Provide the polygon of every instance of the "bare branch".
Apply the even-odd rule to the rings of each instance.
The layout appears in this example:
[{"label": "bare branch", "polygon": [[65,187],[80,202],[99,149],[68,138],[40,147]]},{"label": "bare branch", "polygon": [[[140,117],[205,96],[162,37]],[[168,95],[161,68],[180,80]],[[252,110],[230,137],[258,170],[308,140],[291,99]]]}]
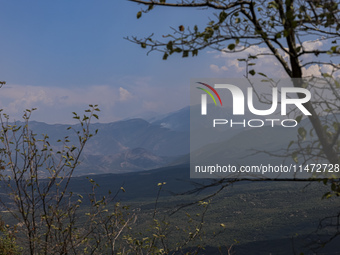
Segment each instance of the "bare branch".
[{"label": "bare branch", "polygon": [[200,7],[210,7],[214,9],[225,10],[227,10],[231,8],[245,4],[251,4],[251,1],[247,1],[243,0],[236,1],[229,4],[216,4],[219,2],[214,1],[210,1],[208,0],[201,3],[197,3],[193,2],[187,3],[183,1],[181,2],[183,3],[170,3],[157,1],[153,1],[133,0],[129,0],[129,1],[141,4],[148,5],[157,5],[169,7],[191,7],[195,8]]}]

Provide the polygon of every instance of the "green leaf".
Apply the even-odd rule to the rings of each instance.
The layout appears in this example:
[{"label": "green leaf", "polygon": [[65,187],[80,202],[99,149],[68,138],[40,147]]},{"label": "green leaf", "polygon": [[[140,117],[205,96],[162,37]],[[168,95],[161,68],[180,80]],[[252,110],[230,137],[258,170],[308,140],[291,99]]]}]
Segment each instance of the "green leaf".
[{"label": "green leaf", "polygon": [[249,75],[250,73],[253,77],[256,73],[255,70],[254,71],[253,69],[249,71]]},{"label": "green leaf", "polygon": [[219,15],[219,21],[220,23],[224,22],[224,21],[227,17],[227,12],[226,14],[223,10]]},{"label": "green leaf", "polygon": [[257,59],[257,56],[253,55],[251,55],[247,58],[252,59]]},{"label": "green leaf", "polygon": [[296,164],[297,162],[298,164],[298,155],[297,151],[296,151],[292,153],[292,158]]},{"label": "green leaf", "polygon": [[335,53],[337,52],[337,47],[339,46],[332,46],[331,49],[332,52]]},{"label": "green leaf", "polygon": [[[326,192],[322,197],[324,200],[325,198],[328,199],[332,197],[332,196],[331,192]],[[325,179],[326,181],[328,180],[326,179]]]},{"label": "green leaf", "polygon": [[270,2],[269,1],[268,7],[269,9],[273,8],[274,9],[278,9],[279,7],[279,5],[274,1]]},{"label": "green leaf", "polygon": [[283,33],[284,37],[288,37],[289,35],[289,31],[288,30],[284,30]]},{"label": "green leaf", "polygon": [[167,47],[168,50],[171,51],[173,50],[173,42],[171,41],[169,41],[166,47]]},{"label": "green leaf", "polygon": [[336,80],[334,80],[336,87],[336,88],[340,88],[340,82]]},{"label": "green leaf", "polygon": [[229,44],[228,47],[229,50],[234,50],[235,48],[235,44]]},{"label": "green leaf", "polygon": [[288,144],[287,151],[289,149],[294,142],[295,141],[290,141],[289,146]]},{"label": "green leaf", "polygon": [[297,116],[295,120],[296,120],[299,124],[303,116],[302,115],[298,115],[300,116]]},{"label": "green leaf", "polygon": [[306,132],[305,128],[301,127],[298,129],[298,134],[302,137],[303,141],[306,137],[307,131]]},{"label": "green leaf", "polygon": [[168,53],[164,53],[163,58],[163,60],[167,60],[168,56],[169,56]]},{"label": "green leaf", "polygon": [[138,19],[142,16],[142,12],[140,10],[137,14],[137,19]]},{"label": "green leaf", "polygon": [[183,58],[188,57],[189,53],[189,52],[190,51],[186,50],[184,51],[183,52],[182,58],[183,56]]}]

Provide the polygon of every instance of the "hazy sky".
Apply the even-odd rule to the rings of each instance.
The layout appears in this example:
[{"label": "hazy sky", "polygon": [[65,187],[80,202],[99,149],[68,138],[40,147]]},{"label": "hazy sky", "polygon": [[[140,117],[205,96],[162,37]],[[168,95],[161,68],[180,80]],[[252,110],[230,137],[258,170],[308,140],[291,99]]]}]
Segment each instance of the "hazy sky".
[{"label": "hazy sky", "polygon": [[[0,91],[0,106],[16,120],[20,119],[23,109],[37,107],[38,111],[34,112],[33,119],[50,123],[70,123],[73,111],[81,112],[89,104],[99,104],[101,111],[100,122],[109,122],[130,117],[145,116],[155,113],[164,113],[177,110],[189,104],[189,90],[190,78],[199,77],[242,77],[245,68],[235,60],[241,56],[207,51],[200,53],[198,57],[183,59],[179,56],[171,57],[166,61],[162,61],[162,54],[155,52],[146,55],[147,51],[123,38],[131,35],[144,36],[154,33],[159,36],[170,33],[170,26],[176,27],[180,25],[203,24],[208,23],[208,14],[205,10],[158,8],[138,20],[135,14],[143,7],[125,0],[34,0],[30,1],[24,0],[8,1],[0,2],[1,39],[0,44],[0,80],[8,82]],[[279,76],[284,75],[279,67],[274,65],[270,58],[266,58],[260,64]],[[256,46],[253,50],[264,50]],[[250,54],[246,51],[243,55]]]}]

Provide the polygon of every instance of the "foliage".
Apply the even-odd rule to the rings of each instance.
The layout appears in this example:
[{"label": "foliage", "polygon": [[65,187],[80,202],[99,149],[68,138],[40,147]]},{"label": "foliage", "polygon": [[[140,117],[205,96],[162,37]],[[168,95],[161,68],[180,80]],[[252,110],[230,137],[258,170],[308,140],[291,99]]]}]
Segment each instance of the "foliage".
[{"label": "foliage", "polygon": [[[148,231],[132,232],[138,217],[136,211],[121,203],[117,199],[118,194],[126,191],[122,186],[117,192],[104,195],[97,191],[98,185],[92,178],[87,178],[92,189],[85,194],[77,194],[70,191],[73,172],[80,163],[82,150],[90,138],[97,133],[97,129],[92,132],[90,125],[92,118],[98,118],[98,110],[97,105],[90,105],[83,116],[73,113],[74,118],[80,123],[67,128],[77,136],[78,146],[71,144],[71,135],[57,141],[61,144],[58,148],[50,146],[49,135],[38,136],[30,127],[30,116],[35,109],[24,111],[23,122],[10,123],[8,115],[0,111],[0,143],[1,186],[0,203],[5,210],[2,214],[13,227],[9,229],[8,225],[1,224],[0,252],[6,254],[18,254],[22,252],[26,254],[172,254],[186,249],[201,237],[205,214],[209,205],[203,201],[201,205],[204,209],[202,215],[196,215],[196,221],[188,214],[187,224],[175,227],[164,218],[159,220],[157,204],[162,188],[166,183],[158,183],[158,192]],[[192,254],[202,247],[193,247],[185,253]],[[182,241],[175,237],[182,232]]]},{"label": "foliage", "polygon": [[[237,224],[222,217],[221,211],[231,216],[235,212],[227,210],[226,206],[234,208],[233,204],[244,201],[243,195],[230,198],[227,204],[220,202],[215,211],[208,210],[210,203],[199,201],[197,208],[194,206],[187,209],[184,215],[179,215],[181,211],[174,217],[168,217],[164,208],[160,204],[169,203],[168,199],[160,201],[160,194],[167,183],[161,182],[157,184],[156,202],[150,203],[150,209],[145,215],[144,210],[139,212],[140,205],[134,207],[126,206],[117,201],[117,195],[126,190],[122,187],[116,192],[103,195],[98,192],[98,184],[93,180],[89,178],[91,190],[81,194],[75,194],[65,189],[66,181],[73,182],[64,171],[59,171],[59,179],[56,175],[52,185],[54,171],[47,171],[51,178],[46,178],[46,173],[42,170],[58,169],[51,163],[42,164],[44,158],[31,156],[26,161],[19,159],[14,161],[16,168],[11,172],[5,171],[11,168],[8,154],[3,154],[2,160],[3,170],[2,189],[12,190],[8,197],[1,195],[1,201],[15,219],[10,221],[8,213],[2,213],[11,226],[2,236],[2,249],[7,249],[6,254],[16,253],[33,254],[31,246],[36,254],[186,254],[204,253],[204,246],[208,244],[214,244],[219,234],[228,231],[228,235],[223,234],[219,239],[224,246],[232,241],[237,229],[242,225],[242,237],[249,227],[242,223],[250,221],[256,228],[264,229],[263,222],[252,220],[255,215],[253,211],[248,212],[249,218],[242,218]],[[49,152],[47,159],[52,159],[60,165],[56,158],[61,154],[54,153],[49,146],[48,138],[40,140],[38,136],[30,132],[28,118],[21,128],[10,123],[5,119],[2,127],[8,127],[7,135],[9,143],[9,152],[17,152],[24,159],[24,155],[33,155],[28,153],[34,151],[34,155],[40,155],[45,152],[46,144]],[[71,127],[77,134],[91,134],[89,122]],[[253,196],[258,192],[250,192],[246,200],[264,204],[263,198]],[[279,206],[268,201],[270,215],[274,215]],[[35,150],[29,148],[19,137],[26,137],[30,134],[30,144]],[[65,139],[60,150],[70,151],[64,147],[75,148]],[[48,184],[52,186],[43,198],[39,196],[41,190],[47,190]],[[69,163],[62,156],[66,171],[70,172]],[[17,202],[20,200],[19,191],[24,192],[18,207]],[[88,118],[78,119],[89,121],[92,111],[90,109]],[[263,214],[263,208],[256,213],[257,217]],[[273,193],[268,191],[263,197],[269,197]],[[248,206],[243,205],[242,210],[246,213]],[[63,155],[70,158],[70,152]],[[287,214],[281,214],[291,221]],[[16,141],[20,141],[20,146],[16,146]],[[172,203],[172,208],[179,202]],[[79,142],[86,140],[80,137]],[[80,152],[76,148],[73,153]],[[44,206],[44,200],[49,203]],[[273,220],[268,218],[268,224]],[[78,133],[77,127],[82,129]],[[33,165],[34,172],[30,170]],[[34,189],[30,191],[32,185]],[[287,197],[285,193],[281,195]]]},{"label": "foliage", "polygon": [[[290,77],[302,78],[301,68],[322,62],[313,60],[305,63],[299,62],[303,56],[339,55],[339,45],[336,45],[340,27],[338,3],[334,1],[313,1],[295,0],[283,1],[279,0],[273,1],[266,0],[256,1],[227,1],[223,0],[213,1],[183,1],[179,2],[169,1],[152,1],[132,0],[130,1],[143,4],[149,7],[140,12],[139,18],[142,12],[150,12],[155,5],[179,8],[184,7],[211,9],[217,11],[205,28],[200,30],[198,26],[185,28],[185,24],[175,29],[173,33],[163,36],[164,40],[157,40],[152,36],[142,39],[136,37],[128,38],[132,41],[141,45],[141,47],[164,52],[163,59],[175,53],[179,53],[184,57],[193,56],[197,56],[198,52],[206,48],[210,48],[227,53],[233,53],[243,51],[255,45],[263,45],[268,48],[268,52],[255,54],[252,56],[267,55],[273,55],[279,62]],[[312,49],[305,43],[312,40],[323,41],[332,40],[332,45],[327,49],[323,50],[316,48]],[[336,64],[325,62],[324,64],[339,68]]]},{"label": "foliage", "polygon": [[[332,0],[262,0],[258,1],[238,0],[218,0],[214,1],[198,0],[188,1],[154,0],[150,1],[142,0],[129,0],[147,6],[137,14],[137,18],[141,18],[143,13],[148,13],[156,6],[179,8],[196,8],[202,11],[206,10],[210,14],[210,9],[216,12],[205,27],[201,28],[197,25],[190,27],[183,24],[160,39],[153,35],[143,38],[131,37],[127,39],[150,51],[162,51],[164,61],[173,54],[180,54],[184,57],[197,56],[200,51],[208,48],[231,54],[245,51],[255,46],[265,47],[264,51],[251,53],[247,58],[239,59],[240,62],[245,62],[247,69],[246,77],[258,75],[268,78],[264,70],[256,70],[256,61],[261,57],[271,57],[277,62],[288,77],[297,79],[292,82],[295,88],[306,88],[313,91],[314,99],[304,104],[305,108],[312,114],[308,117],[312,127],[300,127],[298,131],[298,140],[290,142],[290,156],[297,162],[306,162],[311,159],[323,159],[334,166],[338,166],[340,162],[339,155],[340,148],[339,107],[340,98],[339,87],[339,66],[340,46],[338,41],[340,37],[340,17],[339,2]],[[330,184],[330,191],[323,196],[328,198],[334,195],[339,196],[340,192],[340,185],[338,177],[334,178],[319,180],[326,184]],[[313,75],[306,85],[305,72],[308,67],[316,67],[322,76]],[[296,120],[300,123],[302,116],[295,115]],[[298,93],[298,97],[303,98],[304,96]]]},{"label": "foliage", "polygon": [[11,213],[12,217],[17,221],[16,226],[20,234],[19,238],[24,238],[29,254],[51,254],[56,253],[61,254],[70,248],[74,249],[77,244],[72,241],[75,237],[75,212],[79,209],[80,200],[74,200],[73,194],[67,190],[74,170],[78,165],[81,153],[86,143],[93,135],[90,130],[90,123],[92,118],[98,118],[95,112],[99,111],[96,105],[91,105],[82,118],[74,112],[74,119],[79,120],[79,131],[71,127],[78,137],[79,147],[70,144],[69,136],[58,141],[61,145],[60,149],[56,151],[50,145],[48,135],[37,136],[31,129],[29,121],[31,114],[35,109],[25,111],[23,117],[24,123],[9,123],[9,116],[1,111],[0,118],[1,129],[0,134],[1,149],[0,154],[0,159],[2,171],[1,178],[1,187],[9,196],[1,198],[2,207]]},{"label": "foliage", "polygon": [[[337,43],[340,33],[340,14],[337,1],[327,0],[310,1],[304,0],[289,0],[285,1],[279,0],[272,1],[268,0],[254,1],[241,0],[235,1],[227,0],[209,1],[198,0],[192,1],[154,1],[130,0],[148,7],[140,12],[146,13],[152,10],[154,6],[160,6],[178,8],[203,8],[215,10],[215,14],[204,29],[200,29],[197,25],[185,29],[185,25],[181,25],[178,29],[158,40],[151,36],[144,38],[131,37],[127,39],[152,51],[163,51],[163,60],[174,54],[182,54],[182,57],[195,56],[205,48],[209,48],[226,53],[235,53],[244,51],[256,45],[261,45],[267,49],[263,52],[256,52],[245,59],[239,59],[239,61],[247,61],[247,71],[252,76],[257,73],[255,68],[248,70],[249,64],[255,65],[248,60],[255,60],[260,56],[274,57],[288,76],[292,78],[301,78],[294,81],[294,86],[304,88],[303,71],[313,65],[317,65],[324,76],[330,77],[340,69],[339,65],[333,63],[332,59],[340,56],[340,47]],[[339,163],[338,153],[334,147],[334,140],[338,140],[339,132],[333,132],[330,139],[319,116],[317,106],[321,102],[317,101],[314,103],[308,102],[303,105],[312,114],[309,118],[324,154],[329,162],[333,164]],[[330,84],[329,90],[337,97],[337,82]],[[337,105],[331,104],[333,113]],[[322,72],[322,67],[326,68],[329,72]],[[262,70],[260,74],[266,76]],[[321,100],[325,103],[325,97]],[[299,98],[304,96],[298,94]]]},{"label": "foliage", "polygon": [[13,233],[17,231],[15,229],[11,230],[9,225],[4,223],[3,221],[0,221],[0,230],[1,234],[0,241],[0,250],[1,254],[5,254],[12,255],[21,254],[22,249],[19,247],[16,241],[15,233]]},{"label": "foliage", "polygon": [[[146,231],[142,231],[137,234],[130,235],[130,233],[124,236],[124,239],[128,245],[128,250],[127,254],[133,253],[134,254],[175,254],[179,253],[186,254],[196,254],[204,248],[201,244],[204,234],[203,228],[205,220],[205,216],[210,202],[199,201],[198,206],[203,208],[203,211],[193,216],[189,213],[186,213],[187,221],[181,226],[172,222],[163,215],[163,219],[159,219],[157,212],[157,202],[164,183],[162,183],[158,183],[159,189],[154,210],[152,214],[152,219],[151,223]],[[191,245],[198,240],[198,245],[191,247],[188,246]]]}]

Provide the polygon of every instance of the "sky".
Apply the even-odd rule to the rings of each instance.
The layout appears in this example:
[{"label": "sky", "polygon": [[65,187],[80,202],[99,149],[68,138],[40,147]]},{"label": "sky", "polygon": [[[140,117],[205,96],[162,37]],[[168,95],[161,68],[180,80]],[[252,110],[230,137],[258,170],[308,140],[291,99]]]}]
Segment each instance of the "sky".
[{"label": "sky", "polygon": [[[243,77],[246,68],[235,60],[250,53],[245,52],[238,56],[207,50],[200,52],[198,57],[183,59],[179,56],[172,56],[166,61],[162,60],[162,54],[155,52],[148,53],[139,46],[128,41],[123,37],[132,36],[147,36],[153,33],[159,36],[172,32],[170,27],[176,27],[180,25],[205,24],[209,21],[208,17],[212,13],[205,10],[164,8],[159,7],[137,20],[136,15],[143,6],[124,0],[58,0],[0,1],[1,38],[0,43],[0,80],[8,83],[0,89],[0,107],[14,120],[20,120],[24,109],[37,108],[31,119],[48,123],[72,123],[72,112],[81,113],[90,104],[98,104],[101,110],[99,122],[109,122],[136,117],[148,117],[174,111],[189,105],[189,92],[190,78]],[[285,76],[280,67],[269,58],[265,58],[259,65],[278,76]],[[260,46],[255,46],[249,51],[261,51]]]}]

